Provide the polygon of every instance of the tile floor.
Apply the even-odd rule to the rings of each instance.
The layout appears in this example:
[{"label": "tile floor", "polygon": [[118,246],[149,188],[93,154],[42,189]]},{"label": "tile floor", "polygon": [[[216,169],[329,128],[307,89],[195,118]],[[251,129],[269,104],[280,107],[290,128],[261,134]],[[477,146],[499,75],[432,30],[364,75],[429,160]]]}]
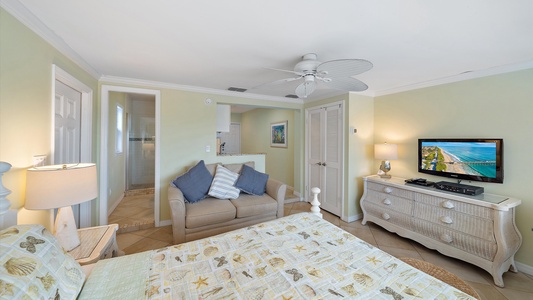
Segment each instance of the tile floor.
[{"label": "tile floor", "polygon": [[[533,276],[518,272],[519,273],[506,272],[503,277],[506,287],[500,288],[493,285],[492,277],[485,271],[473,265],[451,258],[442,255],[436,251],[428,249],[417,243],[389,232],[376,225],[370,223],[363,227],[360,220],[350,223],[346,223],[335,216],[323,211],[324,219],[375,246],[397,257],[410,257],[426,261],[442,267],[460,277],[472,286],[484,300],[494,300],[505,299],[520,300],[533,299]],[[172,235],[171,226],[156,228],[151,228],[117,234],[117,241],[120,249],[129,254],[160,248],[172,244]],[[305,202],[285,203],[285,215],[289,215],[309,211],[311,206]]]},{"label": "tile floor", "polygon": [[114,223],[119,225],[118,233],[122,233],[142,230],[154,227],[154,201],[153,188],[150,194],[148,190],[146,193],[128,195],[124,197],[117,207],[116,207],[108,218],[108,224]]}]

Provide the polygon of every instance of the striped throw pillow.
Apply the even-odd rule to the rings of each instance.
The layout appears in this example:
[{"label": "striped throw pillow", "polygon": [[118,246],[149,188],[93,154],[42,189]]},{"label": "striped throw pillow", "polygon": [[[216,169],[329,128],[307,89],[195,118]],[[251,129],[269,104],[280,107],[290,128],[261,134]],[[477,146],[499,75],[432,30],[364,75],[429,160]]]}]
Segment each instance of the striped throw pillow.
[{"label": "striped throw pillow", "polygon": [[238,178],[239,174],[232,172],[221,165],[217,165],[216,172],[211,185],[208,195],[216,198],[223,199],[237,199],[241,190],[233,186]]}]

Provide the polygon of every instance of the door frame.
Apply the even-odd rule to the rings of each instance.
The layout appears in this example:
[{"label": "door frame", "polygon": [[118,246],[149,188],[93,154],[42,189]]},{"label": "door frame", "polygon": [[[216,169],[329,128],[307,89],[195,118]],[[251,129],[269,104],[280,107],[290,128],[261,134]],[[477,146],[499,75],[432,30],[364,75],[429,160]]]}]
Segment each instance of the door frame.
[{"label": "door frame", "polygon": [[346,106],[346,100],[341,100],[339,101],[333,102],[306,108],[305,111],[305,119],[304,123],[305,129],[305,142],[304,175],[304,200],[310,203],[312,199],[307,199],[310,191],[311,187],[309,187],[309,164],[308,160],[309,156],[309,146],[308,144],[310,140],[309,131],[309,111],[323,108],[329,106],[341,105],[341,130],[340,134],[341,138],[341,157],[342,161],[341,166],[341,180],[340,178],[341,186],[341,220],[347,220],[347,215],[345,212],[345,163],[346,159],[345,154],[345,145],[346,141],[345,132]]},{"label": "door frame", "polygon": [[[51,147],[50,162],[54,165],[55,147],[55,108],[56,80],[60,81],[81,93],[81,119],[80,142],[80,162],[92,162],[92,152],[93,100],[93,90],[70,74],[56,65],[52,63],[52,95],[51,118],[52,122]],[[90,227],[92,224],[91,201],[89,202],[80,203],[80,228],[85,227]]]},{"label": "door frame", "polygon": [[151,95],[155,97],[155,133],[156,137],[155,146],[154,205],[154,215],[155,227],[160,227],[160,149],[159,145],[160,133],[160,124],[161,92],[158,90],[108,85],[101,85],[101,109],[100,154],[100,190],[99,197],[100,201],[99,214],[99,224],[104,225],[108,224],[108,211],[107,207],[108,203],[108,159],[107,148],[103,145],[109,145],[108,141],[109,123],[109,92],[119,92]]}]

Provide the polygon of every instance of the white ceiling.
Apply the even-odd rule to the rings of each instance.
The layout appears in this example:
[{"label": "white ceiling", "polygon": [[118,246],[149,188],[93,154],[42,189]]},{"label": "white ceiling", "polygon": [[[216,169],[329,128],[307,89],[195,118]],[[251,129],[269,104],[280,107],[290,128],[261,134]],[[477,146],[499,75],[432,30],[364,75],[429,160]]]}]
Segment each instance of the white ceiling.
[{"label": "white ceiling", "polygon": [[[451,0],[446,1],[336,0],[326,1],[304,0],[272,0],[264,1],[242,0],[178,0],[99,0],[83,1],[61,0],[48,1],[36,0],[0,0],[2,6],[50,41],[93,74],[109,80],[135,79],[212,90],[225,90],[230,86],[248,88],[291,76],[287,73],[270,70],[265,67],[291,70],[304,54],[312,52],[317,54],[320,61],[347,58],[362,58],[372,62],[375,68],[354,77],[369,85],[366,95],[380,95],[430,85],[533,67],[533,0]],[[293,92],[298,83],[250,90],[245,93],[281,97]],[[309,99],[314,100],[345,93],[321,88],[314,92]]]}]

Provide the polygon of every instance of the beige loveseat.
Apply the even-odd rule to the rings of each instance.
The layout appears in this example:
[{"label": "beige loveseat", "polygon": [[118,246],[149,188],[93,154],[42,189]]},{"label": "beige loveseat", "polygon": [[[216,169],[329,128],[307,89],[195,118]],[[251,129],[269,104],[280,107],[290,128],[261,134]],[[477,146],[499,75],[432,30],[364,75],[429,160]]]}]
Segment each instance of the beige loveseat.
[{"label": "beige loveseat", "polygon": [[[282,217],[284,213],[284,203],[286,188],[286,184],[274,179],[269,178],[266,185],[266,193],[260,196],[247,194],[242,191],[238,198],[233,200],[225,200],[208,197],[195,203],[187,203],[181,190],[171,183],[168,188],[168,198],[171,210],[174,245],[214,235]],[[243,164],[227,164],[223,167],[239,174]],[[215,174],[217,164],[205,164],[211,176]],[[253,168],[254,162],[244,163]]]}]

